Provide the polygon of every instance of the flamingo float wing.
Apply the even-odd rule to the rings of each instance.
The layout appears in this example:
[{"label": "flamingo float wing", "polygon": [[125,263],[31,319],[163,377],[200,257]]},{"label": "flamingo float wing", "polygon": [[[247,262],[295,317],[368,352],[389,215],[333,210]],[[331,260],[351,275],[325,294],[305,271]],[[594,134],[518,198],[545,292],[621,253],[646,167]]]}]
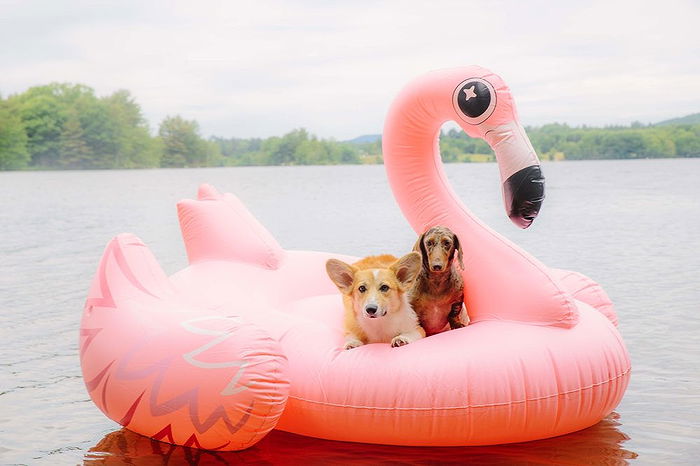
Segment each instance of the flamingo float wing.
[{"label": "flamingo float wing", "polygon": [[249,211],[237,197],[229,193],[221,194],[211,185],[203,184],[198,190],[198,200],[181,200],[177,206],[181,229],[190,264],[208,260],[233,260],[256,264],[271,269],[278,268],[284,257],[284,251],[276,240],[269,232]]},{"label": "flamingo float wing", "polygon": [[147,436],[177,444],[208,449],[239,450],[254,444],[274,427],[285,405],[289,389],[288,363],[277,341],[261,328],[245,320],[234,306],[211,308],[188,300],[166,276],[148,248],[135,235],[123,234],[113,239],[106,248],[89,292],[81,324],[80,345],[81,364],[86,387],[95,404],[109,417],[129,429]]}]

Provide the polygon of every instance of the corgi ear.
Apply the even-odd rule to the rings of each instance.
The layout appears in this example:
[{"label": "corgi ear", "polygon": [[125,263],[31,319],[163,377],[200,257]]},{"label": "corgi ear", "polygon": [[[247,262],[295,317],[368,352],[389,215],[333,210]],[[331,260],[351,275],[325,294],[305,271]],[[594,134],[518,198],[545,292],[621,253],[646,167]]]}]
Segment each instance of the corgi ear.
[{"label": "corgi ear", "polygon": [[395,274],[402,286],[407,287],[413,283],[421,270],[421,255],[417,252],[412,252],[397,260],[391,267],[391,269]]},{"label": "corgi ear", "polygon": [[423,234],[419,236],[416,242],[413,247],[412,251],[419,252],[421,252],[421,250],[423,247],[422,245],[425,234]]},{"label": "corgi ear", "polygon": [[336,259],[329,259],[326,263],[326,269],[330,278],[342,293],[348,294],[352,290],[352,286],[354,281],[354,276],[356,271],[355,267]]}]

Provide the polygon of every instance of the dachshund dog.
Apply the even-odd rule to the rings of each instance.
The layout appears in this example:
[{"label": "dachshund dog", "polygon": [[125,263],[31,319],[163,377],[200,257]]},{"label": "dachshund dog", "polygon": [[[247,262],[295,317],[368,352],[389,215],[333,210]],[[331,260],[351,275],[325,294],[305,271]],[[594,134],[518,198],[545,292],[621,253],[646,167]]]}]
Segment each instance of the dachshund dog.
[{"label": "dachshund dog", "polygon": [[428,336],[444,331],[449,323],[449,329],[457,329],[465,326],[468,321],[468,317],[463,309],[464,293],[464,286],[461,274],[457,267],[457,261],[463,271],[463,252],[458,238],[451,230],[443,226],[434,226],[419,237],[414,247],[414,251],[420,252],[422,257],[422,268],[416,280],[412,293],[411,305],[418,316],[420,323]]}]

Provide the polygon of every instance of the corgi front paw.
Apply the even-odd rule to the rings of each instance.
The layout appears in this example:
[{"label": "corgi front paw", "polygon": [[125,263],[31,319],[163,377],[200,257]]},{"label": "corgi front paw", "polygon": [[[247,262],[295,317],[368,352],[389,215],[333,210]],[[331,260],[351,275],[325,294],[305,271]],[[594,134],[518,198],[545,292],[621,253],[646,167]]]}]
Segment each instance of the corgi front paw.
[{"label": "corgi front paw", "polygon": [[391,342],[391,346],[394,347],[398,347],[403,346],[409,344],[412,340],[407,337],[408,336],[402,335],[398,335],[392,339]]},{"label": "corgi front paw", "polygon": [[344,348],[344,350],[349,350],[363,345],[363,342],[358,339],[349,339],[345,341]]}]

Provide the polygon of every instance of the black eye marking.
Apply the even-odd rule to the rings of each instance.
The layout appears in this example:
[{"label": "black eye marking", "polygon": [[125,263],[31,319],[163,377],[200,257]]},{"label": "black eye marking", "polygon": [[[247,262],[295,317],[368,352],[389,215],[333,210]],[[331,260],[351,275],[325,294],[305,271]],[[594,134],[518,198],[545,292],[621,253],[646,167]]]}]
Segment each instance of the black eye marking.
[{"label": "black eye marking", "polygon": [[379,288],[381,292],[385,292],[389,291],[390,287],[388,285],[384,284]]},{"label": "black eye marking", "polygon": [[495,108],[497,97],[492,84],[487,80],[480,78],[471,78],[464,81],[455,89],[453,97],[453,103],[455,110],[462,120],[470,124],[479,124],[486,120],[493,112]]},{"label": "black eye marking", "polygon": [[367,289],[365,285],[360,285],[358,289],[358,290],[360,293],[364,293],[368,290]]},{"label": "black eye marking", "polygon": [[476,81],[470,81],[462,86],[457,97],[458,107],[464,114],[471,118],[475,118],[480,116],[487,110],[491,100],[491,95],[488,88],[484,83]]}]

